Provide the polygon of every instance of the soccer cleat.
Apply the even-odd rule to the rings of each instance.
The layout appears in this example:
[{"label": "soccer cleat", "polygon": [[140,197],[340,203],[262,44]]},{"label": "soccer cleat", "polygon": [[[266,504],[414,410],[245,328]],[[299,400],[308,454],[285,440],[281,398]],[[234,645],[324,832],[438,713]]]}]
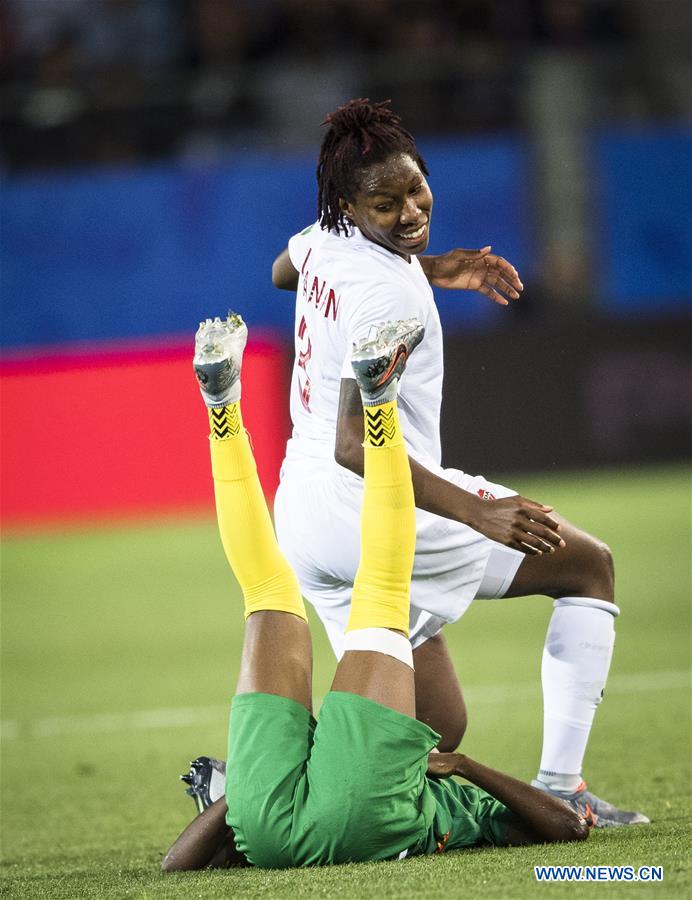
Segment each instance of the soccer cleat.
[{"label": "soccer cleat", "polygon": [[243,352],[247,341],[248,331],[242,317],[236,313],[230,312],[224,320],[218,317],[201,322],[195,337],[195,350],[193,366],[205,404],[209,407],[221,407],[238,401],[240,397],[240,375]]},{"label": "soccer cleat", "polygon": [[617,827],[650,823],[650,819],[642,813],[624,811],[601,799],[586,789],[586,784],[582,781],[576,791],[571,793],[553,790],[538,780],[532,780],[533,786],[563,800],[573,808],[586,822],[590,828],[598,828]]},{"label": "soccer cleat", "polygon": [[397,383],[404,370],[408,357],[423,338],[425,329],[418,319],[413,319],[395,321],[371,326],[368,336],[353,346],[352,366],[356,380],[361,391],[365,405],[370,405],[388,402],[395,399]]},{"label": "soccer cleat", "polygon": [[190,762],[190,770],[188,774],[179,776],[189,786],[184,793],[192,797],[199,815],[214,802],[225,794],[225,781],[226,765],[224,761],[219,760],[205,756],[201,756]]}]

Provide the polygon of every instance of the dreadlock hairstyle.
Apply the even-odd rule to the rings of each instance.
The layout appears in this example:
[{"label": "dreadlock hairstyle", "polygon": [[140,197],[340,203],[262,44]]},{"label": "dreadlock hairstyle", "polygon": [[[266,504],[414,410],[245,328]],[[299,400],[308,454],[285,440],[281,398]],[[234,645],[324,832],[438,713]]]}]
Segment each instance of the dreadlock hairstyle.
[{"label": "dreadlock hairstyle", "polygon": [[352,199],[357,191],[361,172],[368,166],[383,162],[394,153],[406,153],[415,160],[424,174],[429,175],[426,163],[417,151],[413,137],[402,125],[400,117],[389,108],[390,100],[372,103],[367,99],[354,99],[328,115],[322,124],[330,126],[322,142],[317,169],[318,195],[318,216],[320,224],[324,229],[348,232],[347,222],[339,206],[339,198]]}]

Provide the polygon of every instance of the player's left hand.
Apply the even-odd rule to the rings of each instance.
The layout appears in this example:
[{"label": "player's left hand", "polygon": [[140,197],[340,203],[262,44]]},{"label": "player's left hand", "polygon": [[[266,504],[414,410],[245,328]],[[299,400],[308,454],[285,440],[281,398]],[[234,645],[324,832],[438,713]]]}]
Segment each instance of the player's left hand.
[{"label": "player's left hand", "polygon": [[523,285],[516,270],[507,260],[490,252],[492,248],[489,246],[476,250],[463,249],[459,248],[440,255],[420,258],[421,264],[425,258],[424,271],[431,284],[442,288],[479,291],[493,301],[501,305],[508,305],[509,301],[518,299],[523,289]]}]

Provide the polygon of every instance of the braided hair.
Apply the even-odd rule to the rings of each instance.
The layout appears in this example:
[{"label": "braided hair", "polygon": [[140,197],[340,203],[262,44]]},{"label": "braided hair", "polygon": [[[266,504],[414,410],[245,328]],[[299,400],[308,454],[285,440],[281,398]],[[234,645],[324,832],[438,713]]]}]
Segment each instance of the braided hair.
[{"label": "braided hair", "polygon": [[360,174],[366,167],[383,162],[394,153],[406,153],[414,159],[424,174],[428,175],[426,163],[417,151],[413,137],[402,125],[400,117],[389,108],[390,100],[372,103],[367,99],[354,99],[328,115],[322,124],[330,126],[322,142],[317,169],[318,195],[318,216],[320,224],[324,229],[348,232],[347,221],[339,206],[339,198],[352,199],[358,190]]}]

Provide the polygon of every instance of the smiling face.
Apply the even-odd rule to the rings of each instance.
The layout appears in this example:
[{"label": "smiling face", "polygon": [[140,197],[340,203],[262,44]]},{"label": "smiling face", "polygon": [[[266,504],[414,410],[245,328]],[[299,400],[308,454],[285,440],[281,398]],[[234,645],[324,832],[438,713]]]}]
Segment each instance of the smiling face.
[{"label": "smiling face", "polygon": [[433,200],[432,194],[423,174],[415,160],[407,153],[396,153],[383,162],[370,165],[359,174],[357,191],[351,200],[340,199],[341,210],[359,229],[366,238],[405,258],[422,253],[427,249]]}]

